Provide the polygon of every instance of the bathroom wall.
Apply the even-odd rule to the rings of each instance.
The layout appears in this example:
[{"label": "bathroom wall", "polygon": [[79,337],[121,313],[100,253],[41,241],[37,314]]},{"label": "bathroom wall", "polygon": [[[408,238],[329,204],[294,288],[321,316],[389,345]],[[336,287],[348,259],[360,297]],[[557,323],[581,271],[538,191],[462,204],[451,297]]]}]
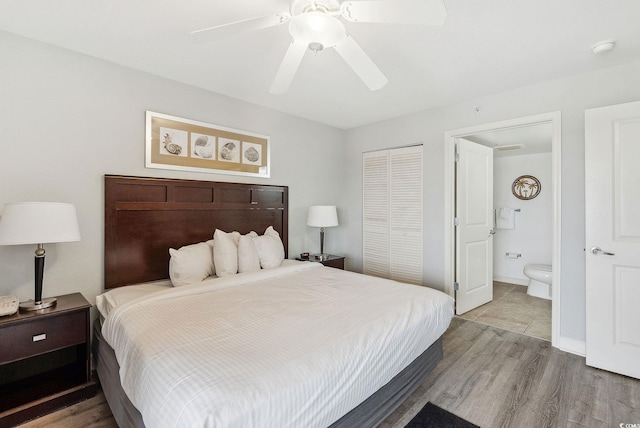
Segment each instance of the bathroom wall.
[{"label": "bathroom wall", "polygon": [[[551,153],[501,157],[494,158],[494,208],[509,207],[522,210],[515,213],[515,229],[497,229],[494,238],[494,280],[524,285],[528,284],[522,270],[526,264],[552,264],[553,224],[552,175],[552,160]],[[537,178],[541,184],[541,192],[537,197],[531,200],[521,200],[515,197],[512,193],[511,187],[514,180],[521,175],[531,175]],[[519,253],[523,256],[515,259],[506,256],[506,252]]]}]

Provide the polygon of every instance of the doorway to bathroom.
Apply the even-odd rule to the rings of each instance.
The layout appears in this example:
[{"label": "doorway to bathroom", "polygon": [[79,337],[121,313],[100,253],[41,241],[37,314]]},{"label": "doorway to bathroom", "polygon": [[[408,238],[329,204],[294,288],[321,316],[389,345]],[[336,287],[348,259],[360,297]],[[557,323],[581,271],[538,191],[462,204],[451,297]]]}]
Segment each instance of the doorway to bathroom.
[{"label": "doorway to bathroom", "polygon": [[[447,132],[445,140],[445,244],[449,257],[445,257],[446,291],[456,298],[458,307],[464,307],[464,313],[458,312],[461,317],[555,342],[554,338],[559,337],[560,264],[559,260],[560,212],[560,113],[557,112]],[[495,224],[492,217],[486,246],[491,254],[491,260],[487,261],[491,278],[485,282],[492,287],[493,297],[490,301],[475,308],[467,304],[464,293],[454,291],[455,286],[467,290],[480,283],[468,285],[457,283],[459,278],[466,279],[460,272],[476,271],[481,263],[460,257],[459,253],[468,252],[457,249],[455,221],[462,224],[465,219],[453,219],[459,212],[456,208],[456,192],[464,191],[457,180],[455,156],[457,146],[462,139],[493,149],[494,174],[492,211],[504,208],[511,210],[508,224]],[[526,264],[547,264],[553,266],[551,300],[529,295],[526,287],[528,280],[523,271]],[[519,176],[533,176],[541,182],[540,192],[535,199],[518,199],[512,185]]]}]

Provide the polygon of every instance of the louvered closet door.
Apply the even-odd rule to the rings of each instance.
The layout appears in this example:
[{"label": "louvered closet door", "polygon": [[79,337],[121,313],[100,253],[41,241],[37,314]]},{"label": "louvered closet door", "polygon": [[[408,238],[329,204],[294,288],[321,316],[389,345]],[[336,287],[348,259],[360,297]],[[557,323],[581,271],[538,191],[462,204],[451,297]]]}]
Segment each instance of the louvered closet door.
[{"label": "louvered closet door", "polygon": [[367,153],[363,153],[363,273],[380,277],[389,278],[390,273],[389,268],[389,152],[387,150]]},{"label": "louvered closet door", "polygon": [[423,203],[422,192],[423,188],[422,146],[372,152],[363,154],[363,273],[418,284],[422,284],[422,250],[423,244],[422,215]]},{"label": "louvered closet door", "polygon": [[423,189],[422,146],[390,150],[390,205],[390,278],[398,281],[421,284],[423,273],[422,269],[423,241]]}]

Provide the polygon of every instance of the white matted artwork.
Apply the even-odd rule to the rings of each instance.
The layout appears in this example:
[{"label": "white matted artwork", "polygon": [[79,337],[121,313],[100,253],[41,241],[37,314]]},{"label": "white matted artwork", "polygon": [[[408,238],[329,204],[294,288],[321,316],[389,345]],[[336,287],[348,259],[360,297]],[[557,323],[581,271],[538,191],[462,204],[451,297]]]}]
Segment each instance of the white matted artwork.
[{"label": "white matted artwork", "polygon": [[216,160],[216,137],[214,136],[196,133],[191,133],[191,146],[192,150],[191,157],[212,160]]},{"label": "white matted artwork", "polygon": [[226,138],[219,138],[218,160],[226,162],[239,163],[240,161],[240,141]]},{"label": "white matted artwork", "polygon": [[242,163],[246,164],[255,165],[262,165],[261,146],[257,144],[243,141],[242,144]]},{"label": "white matted artwork", "polygon": [[270,178],[270,145],[268,136],[154,112],[146,111],[146,150],[145,167],[152,168],[239,175],[266,178]]}]

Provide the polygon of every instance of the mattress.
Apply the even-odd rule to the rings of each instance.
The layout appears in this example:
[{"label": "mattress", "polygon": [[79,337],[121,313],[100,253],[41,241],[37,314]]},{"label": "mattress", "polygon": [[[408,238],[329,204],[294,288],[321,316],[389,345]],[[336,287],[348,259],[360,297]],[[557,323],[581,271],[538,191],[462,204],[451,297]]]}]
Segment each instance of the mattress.
[{"label": "mattress", "polygon": [[[428,348],[425,352],[399,373],[387,384],[333,424],[328,428],[376,428],[414,392],[443,357],[442,336]],[[122,389],[119,377],[119,367],[113,350],[105,341],[101,333],[100,323],[94,323],[94,338],[92,344],[96,371],[100,380],[100,384],[115,420],[119,427],[136,428],[146,428],[140,413],[130,401]]]},{"label": "mattress", "polygon": [[329,268],[313,263],[294,263],[275,269],[208,280],[198,284],[157,291],[111,308],[104,321],[102,335],[115,352],[120,369],[121,384],[129,400],[140,411],[146,427],[221,426],[327,427],[387,383],[421,354],[445,331],[453,314],[453,303],[450,297],[435,290]]},{"label": "mattress", "polygon": [[114,308],[128,302],[143,298],[151,297],[156,292],[172,289],[173,287],[170,279],[165,280],[155,281],[146,283],[138,284],[116,288],[96,296],[96,306],[100,314],[103,321]]}]

